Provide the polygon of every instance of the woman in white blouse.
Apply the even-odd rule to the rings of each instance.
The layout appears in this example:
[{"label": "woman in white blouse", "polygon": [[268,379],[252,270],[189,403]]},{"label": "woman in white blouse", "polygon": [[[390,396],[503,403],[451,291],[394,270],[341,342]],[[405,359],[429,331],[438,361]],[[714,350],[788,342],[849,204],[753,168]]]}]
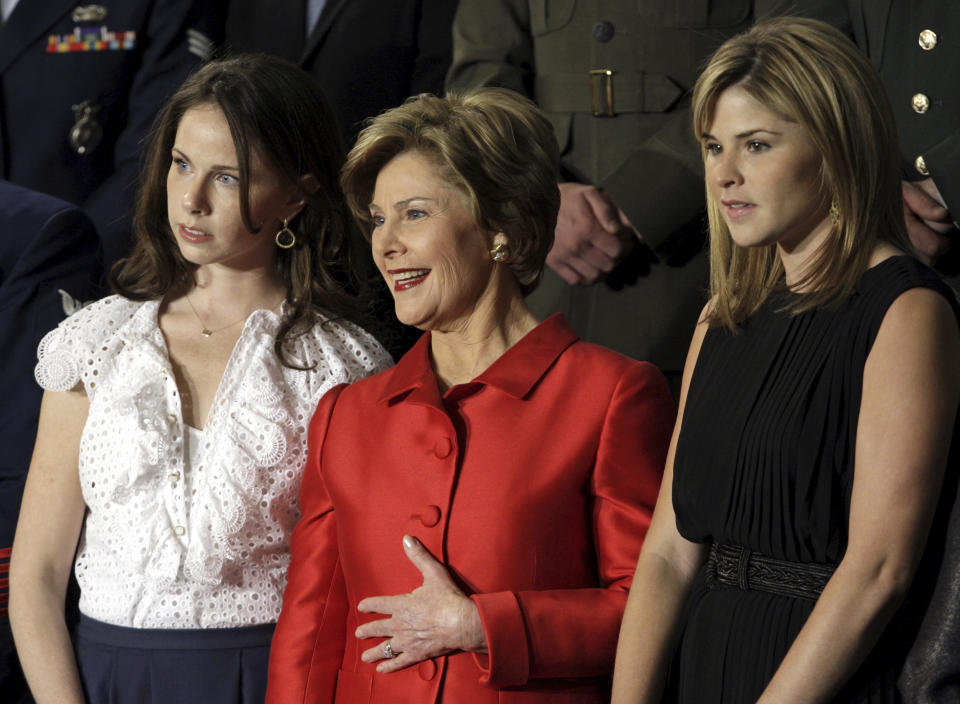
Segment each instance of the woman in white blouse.
[{"label": "woman in white blouse", "polygon": [[[310,417],[324,390],[386,368],[391,359],[368,333],[336,316],[354,311],[348,215],[337,180],[343,149],[324,99],[307,75],[288,62],[259,55],[211,62],[189,79],[160,113],[145,164],[132,253],[112,274],[116,294],[75,313],[41,342],[36,377],[46,391],[11,563],[10,617],[22,665],[37,703],[263,702],[270,637],[281,606]],[[64,619],[64,595],[72,563],[82,591],[75,655]]]}]

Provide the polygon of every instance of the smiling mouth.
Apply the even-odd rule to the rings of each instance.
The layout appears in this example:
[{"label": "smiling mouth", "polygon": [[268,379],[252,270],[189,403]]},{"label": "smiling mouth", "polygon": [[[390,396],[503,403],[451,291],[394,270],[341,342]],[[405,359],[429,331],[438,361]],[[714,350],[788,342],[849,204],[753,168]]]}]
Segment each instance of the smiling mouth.
[{"label": "smiling mouth", "polygon": [[422,283],[430,273],[430,269],[401,269],[397,270],[390,270],[387,272],[393,279],[394,285],[393,287],[394,291],[403,291],[414,287]]}]

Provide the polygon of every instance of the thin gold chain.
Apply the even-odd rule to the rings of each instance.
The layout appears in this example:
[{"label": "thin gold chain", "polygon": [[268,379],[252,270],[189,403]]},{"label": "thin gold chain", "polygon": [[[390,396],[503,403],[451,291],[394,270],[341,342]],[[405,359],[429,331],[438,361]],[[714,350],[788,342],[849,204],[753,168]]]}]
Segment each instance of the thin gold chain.
[{"label": "thin gold chain", "polygon": [[[189,297],[189,293],[184,295],[193,313],[201,325],[201,335],[208,338],[214,334],[220,332],[246,320],[251,313],[248,313],[243,317],[231,323],[213,330],[209,329],[204,322]],[[282,303],[283,299],[279,302]],[[276,305],[272,308],[275,309]]]}]

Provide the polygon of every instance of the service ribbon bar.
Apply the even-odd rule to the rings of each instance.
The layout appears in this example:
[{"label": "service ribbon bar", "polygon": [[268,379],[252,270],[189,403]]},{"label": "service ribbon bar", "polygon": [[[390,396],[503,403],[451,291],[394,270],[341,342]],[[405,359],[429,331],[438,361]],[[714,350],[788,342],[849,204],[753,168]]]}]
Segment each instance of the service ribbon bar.
[{"label": "service ribbon bar", "polygon": [[46,49],[46,53],[62,53],[119,50],[130,50],[135,48],[136,42],[136,31],[109,31],[105,25],[98,28],[82,27],[75,27],[73,34],[61,35],[49,35]]}]

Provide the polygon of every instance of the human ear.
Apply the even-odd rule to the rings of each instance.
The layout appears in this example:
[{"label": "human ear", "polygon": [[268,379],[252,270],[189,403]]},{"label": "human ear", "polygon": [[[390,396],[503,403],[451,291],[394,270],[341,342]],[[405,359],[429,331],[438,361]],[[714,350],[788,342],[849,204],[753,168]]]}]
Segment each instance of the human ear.
[{"label": "human ear", "polygon": [[311,174],[305,174],[300,179],[287,204],[290,209],[286,220],[293,220],[302,210],[305,206],[307,201],[307,196],[316,192],[319,188],[319,183],[315,177]]}]

